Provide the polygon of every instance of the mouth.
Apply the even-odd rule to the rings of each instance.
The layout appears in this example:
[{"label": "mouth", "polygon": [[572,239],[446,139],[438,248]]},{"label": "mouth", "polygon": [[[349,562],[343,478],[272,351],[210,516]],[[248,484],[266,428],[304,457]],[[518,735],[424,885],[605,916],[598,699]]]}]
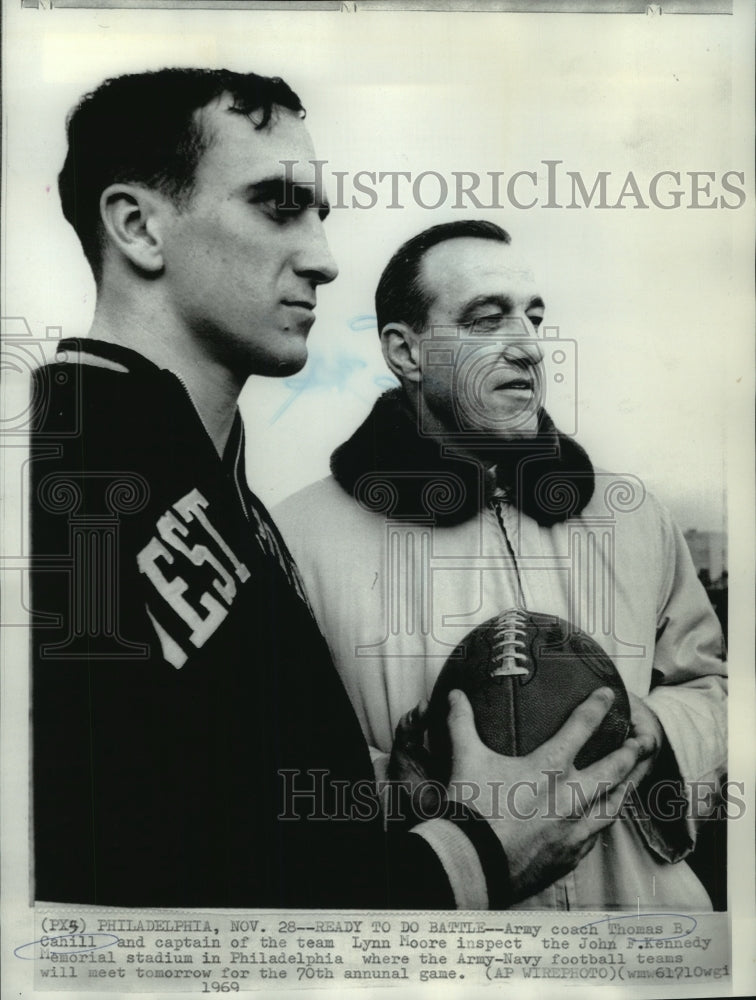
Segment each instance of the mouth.
[{"label": "mouth", "polygon": [[534,381],[526,377],[516,377],[501,382],[494,387],[494,391],[521,391],[534,392]]},{"label": "mouth", "polygon": [[315,301],[307,300],[281,300],[282,304],[289,307],[305,309],[311,312],[315,309]]}]

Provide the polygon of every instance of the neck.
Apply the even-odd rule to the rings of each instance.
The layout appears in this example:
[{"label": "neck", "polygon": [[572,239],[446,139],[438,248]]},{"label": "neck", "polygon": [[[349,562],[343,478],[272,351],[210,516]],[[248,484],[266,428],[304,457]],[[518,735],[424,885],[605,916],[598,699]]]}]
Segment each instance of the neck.
[{"label": "neck", "polygon": [[160,367],[172,371],[184,383],[217,452],[222,455],[232,427],[238,398],[245,381],[202,349],[201,343],[169,317],[146,292],[135,298],[118,294],[111,289],[99,293],[94,320],[89,332],[90,337],[133,349]]},{"label": "neck", "polygon": [[403,405],[407,413],[411,415],[413,421],[417,422],[418,404],[422,410],[422,425],[425,434],[430,436],[450,454],[469,460],[473,460],[490,474],[500,460],[502,454],[514,447],[519,447],[534,439],[537,432],[535,427],[532,432],[518,437],[504,438],[491,434],[487,437],[481,432],[469,435],[469,444],[456,428],[450,428],[449,424],[438,414],[429,408],[424,398],[418,393],[405,393],[403,397]]}]

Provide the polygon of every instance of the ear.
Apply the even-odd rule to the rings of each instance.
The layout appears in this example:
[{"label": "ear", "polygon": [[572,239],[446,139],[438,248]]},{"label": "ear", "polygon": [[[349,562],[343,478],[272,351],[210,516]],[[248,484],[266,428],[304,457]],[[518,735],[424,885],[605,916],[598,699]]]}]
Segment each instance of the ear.
[{"label": "ear", "polygon": [[165,198],[158,193],[134,184],[114,184],[103,190],[100,201],[100,212],[103,225],[111,243],[140,270],[155,274],[164,267],[162,238],[161,213],[165,211]]},{"label": "ear", "polygon": [[383,355],[387,365],[394,375],[402,381],[421,382],[422,374],[420,362],[420,338],[413,328],[404,322],[391,323],[385,325],[380,334]]}]

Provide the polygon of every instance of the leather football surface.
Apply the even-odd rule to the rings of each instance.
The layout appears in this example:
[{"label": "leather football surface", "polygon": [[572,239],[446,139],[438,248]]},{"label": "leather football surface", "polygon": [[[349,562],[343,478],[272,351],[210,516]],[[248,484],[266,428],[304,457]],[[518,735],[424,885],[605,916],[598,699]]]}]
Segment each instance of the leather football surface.
[{"label": "leather football surface", "polygon": [[488,747],[507,756],[525,756],[555,734],[575,708],[598,687],[610,687],[616,696],[606,718],[575,757],[575,766],[580,770],[621,746],[630,732],[630,706],[625,686],[611,658],[588,634],[556,616],[510,608],[472,630],[450,655],[435,683],[428,709],[429,744],[436,778],[446,783],[451,767],[451,750],[446,723],[449,691],[460,688],[470,699],[479,736]]}]

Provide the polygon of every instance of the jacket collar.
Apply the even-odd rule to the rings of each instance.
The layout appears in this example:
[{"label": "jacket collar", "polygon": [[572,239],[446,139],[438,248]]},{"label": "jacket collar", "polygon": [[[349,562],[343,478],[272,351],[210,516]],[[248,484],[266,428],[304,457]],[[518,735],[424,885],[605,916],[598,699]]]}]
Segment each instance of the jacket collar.
[{"label": "jacket collar", "polygon": [[546,527],[580,514],[591,498],[594,490],[594,469],[583,447],[559,431],[544,409],[539,410],[538,433],[532,440],[495,445],[486,455],[487,463],[495,462],[495,476],[487,475],[483,461],[463,455],[429,437],[421,436],[399,389],[392,389],[379,397],[367,419],[331,456],[331,471],[342,488],[366,508],[380,511],[398,520],[427,521],[446,526],[468,521],[499,491],[503,491],[512,504]]},{"label": "jacket collar", "polygon": [[130,348],[110,342],[89,338],[66,338],[59,343],[56,354],[56,360],[61,361],[86,363],[92,360],[97,360],[112,364],[116,370],[125,371],[132,374],[158,375],[161,369],[141,354]]},{"label": "jacket collar", "polygon": [[[91,363],[153,382],[164,391],[170,384],[173,394],[170,398],[172,403],[181,400],[187,404],[190,419],[196,420],[214,455],[215,449],[198,410],[184,381],[177,373],[169,369],[163,369],[134,349],[110,342],[89,338],[66,338],[59,343],[56,354],[57,362]],[[229,436],[222,458],[223,468],[235,477],[238,483],[246,483],[244,456],[245,439],[241,416],[237,406]]]}]

